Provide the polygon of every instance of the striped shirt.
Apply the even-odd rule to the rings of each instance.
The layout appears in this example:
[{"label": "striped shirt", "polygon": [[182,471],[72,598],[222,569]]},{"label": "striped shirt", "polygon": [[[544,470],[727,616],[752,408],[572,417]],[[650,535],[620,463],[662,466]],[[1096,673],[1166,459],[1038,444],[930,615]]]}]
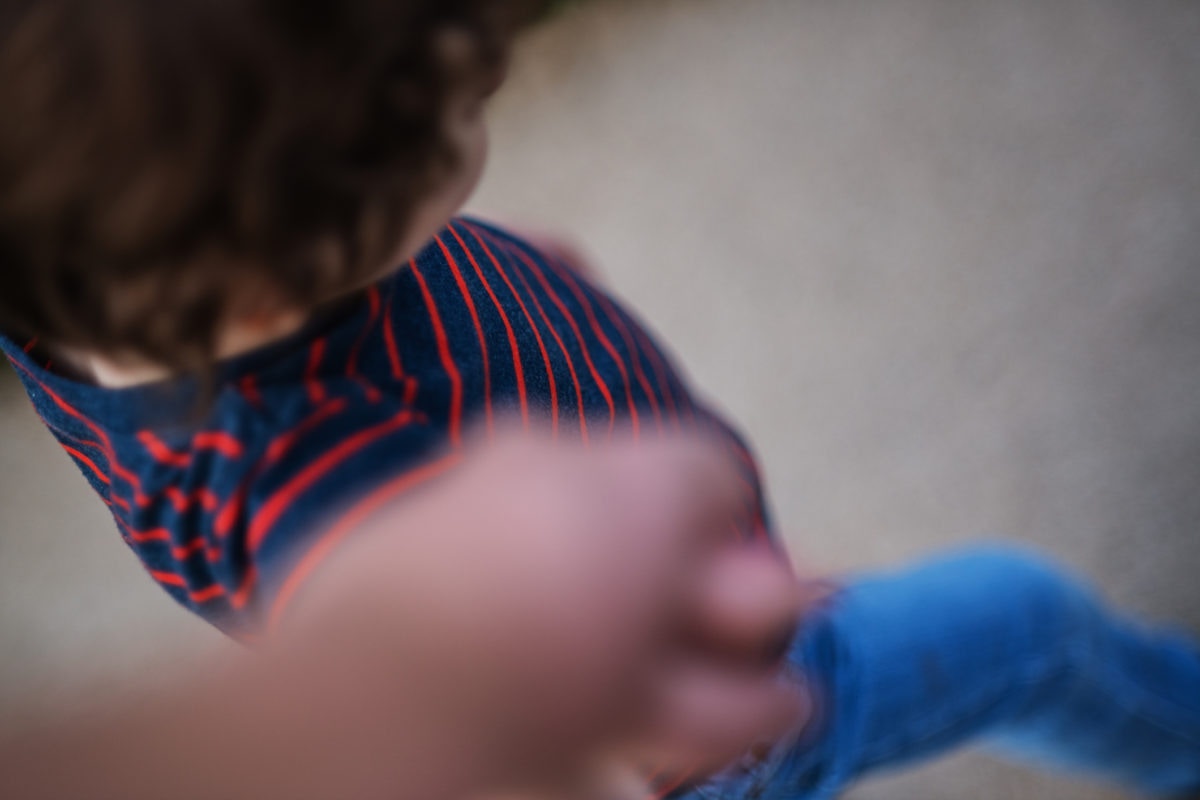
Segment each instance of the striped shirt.
[{"label": "striped shirt", "polygon": [[757,469],[741,441],[696,401],[668,357],[637,320],[606,294],[567,266],[493,226],[457,218],[406,266],[314,320],[295,336],[220,364],[212,402],[200,407],[195,382],[183,379],[125,389],[107,389],[65,378],[39,357],[35,341],[0,340],[43,420],[111,511],[121,535],[158,583],[176,600],[232,636],[247,639],[285,613],[289,602],[322,559],[378,507],[454,467],[469,425],[491,433],[502,419],[547,426],[556,436],[601,442],[620,424],[641,438],[704,425],[721,430],[742,463],[748,490],[747,528],[760,535],[766,526]]}]

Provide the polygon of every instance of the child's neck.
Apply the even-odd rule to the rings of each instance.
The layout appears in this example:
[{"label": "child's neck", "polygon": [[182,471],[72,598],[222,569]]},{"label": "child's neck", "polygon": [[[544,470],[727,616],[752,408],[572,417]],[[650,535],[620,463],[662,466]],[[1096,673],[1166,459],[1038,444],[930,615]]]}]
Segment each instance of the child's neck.
[{"label": "child's neck", "polygon": [[[359,286],[346,289],[340,296],[351,295],[371,282],[396,269],[395,265],[405,263],[423,248],[448,221],[465,200],[478,178],[478,169],[482,169],[482,156],[480,152],[476,171],[468,171],[442,189],[438,197],[421,207],[411,223],[409,237],[396,248],[394,255],[383,262],[385,266]],[[238,319],[226,324],[218,333],[215,356],[219,360],[231,358],[276,342],[299,331],[312,316],[316,309],[307,311],[275,311],[263,318]],[[160,381],[174,377],[174,373],[166,367],[142,360],[123,359],[93,352],[75,351],[55,355],[95,384],[109,388],[123,388]],[[328,302],[336,302],[340,295],[334,295]]]},{"label": "child's neck", "polygon": [[[216,353],[217,359],[228,359],[276,342],[299,331],[308,318],[303,312],[285,312],[273,316],[268,320],[256,320],[252,323],[236,321],[229,324],[219,332]],[[75,352],[65,354],[67,361],[100,386],[108,388],[124,388],[160,381],[174,377],[174,373],[168,368],[145,361],[116,359],[95,353]]]}]

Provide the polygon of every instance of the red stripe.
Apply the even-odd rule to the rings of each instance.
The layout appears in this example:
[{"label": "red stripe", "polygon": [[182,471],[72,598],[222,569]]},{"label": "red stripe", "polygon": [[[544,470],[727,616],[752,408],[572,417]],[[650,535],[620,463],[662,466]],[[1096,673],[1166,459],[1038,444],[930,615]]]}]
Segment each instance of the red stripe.
[{"label": "red stripe", "polygon": [[35,413],[37,413],[41,422],[53,433],[58,437],[69,440],[72,445],[76,447],[91,447],[99,450],[103,450],[102,445],[98,442],[72,435],[63,429],[51,423],[35,408]]},{"label": "red stripe", "polygon": [[195,435],[192,442],[193,447],[200,450],[213,450],[230,459],[240,458],[244,452],[243,444],[233,436],[225,432],[214,431],[212,432],[202,432]]},{"label": "red stripe", "polygon": [[[590,326],[616,366],[621,377],[629,410],[633,437],[636,442],[640,432],[640,419],[633,397],[630,379],[626,364],[599,323],[592,305],[574,277],[568,269],[556,269],[556,272],[568,287],[578,302],[583,308]],[[546,259],[546,263],[554,265],[554,259]]]},{"label": "red stripe", "polygon": [[112,473],[123,480],[130,487],[136,504],[142,507],[148,506],[150,502],[143,492],[137,477],[119,464],[115,457],[111,441],[105,432],[91,420],[71,406],[39,380],[23,365],[14,361],[13,364],[21,370],[62,410],[73,418],[83,423],[98,439],[105,458]]},{"label": "red stripe", "polygon": [[544,341],[538,328],[526,306],[500,262],[473,225],[467,225],[473,236],[486,253],[491,261],[495,270],[499,274],[526,318],[537,342],[543,361],[550,390],[552,435],[557,437],[559,420],[558,406],[557,383],[551,363]]},{"label": "red stripe", "polygon": [[[586,445],[589,440],[588,429],[582,394],[582,388],[571,356],[556,328],[549,319],[535,292],[521,271],[516,271],[517,276],[546,326],[550,332],[564,357],[575,390],[582,442]],[[511,255],[516,251],[505,245],[506,251]]]},{"label": "red stripe", "polygon": [[[69,452],[74,453],[78,452],[76,448],[89,447],[103,451],[103,447],[98,442],[78,437],[71,434],[47,420],[38,408],[34,407],[35,414],[46,428],[53,433],[63,447]],[[89,458],[85,460],[101,480],[106,483],[110,482],[107,475],[103,474]]]},{"label": "red stripe", "polygon": [[677,433],[680,429],[680,416],[671,387],[667,367],[645,332],[635,326],[634,335],[642,342],[641,350],[646,353],[651,364],[661,395],[667,406],[671,421]]},{"label": "red stripe", "polygon": [[[217,536],[222,538],[228,535],[243,512],[249,488],[253,485],[264,468],[279,462],[302,437],[325,421],[345,410],[347,406],[347,399],[339,397],[327,403],[293,428],[277,436],[268,446],[262,459],[249,474],[218,513],[214,525],[214,530]],[[210,552],[209,559],[215,561],[220,557]],[[414,419],[420,420],[424,415],[414,414]]]},{"label": "red stripe", "polygon": [[258,390],[255,379],[253,375],[247,375],[242,378],[239,383],[240,390],[247,401],[253,406],[257,408],[261,408],[263,404],[262,397]]},{"label": "red stripe", "polygon": [[40,337],[35,336],[27,342],[23,348],[23,352],[27,354],[31,353],[36,347],[38,343]]},{"label": "red stripe", "polygon": [[476,331],[482,355],[482,362],[484,386],[484,404],[486,427],[489,436],[493,430],[493,412],[491,400],[491,382],[489,356],[485,338],[474,301],[457,264],[450,251],[440,237],[435,237],[463,297]]},{"label": "red stripe", "polygon": [[168,486],[163,491],[164,495],[179,514],[187,511],[194,505],[199,505],[205,510],[209,512],[215,511],[219,504],[219,500],[211,490],[204,488],[194,490],[191,494],[187,494],[175,486]]},{"label": "red stripe", "polygon": [[397,380],[403,380],[405,375],[395,336],[391,314],[391,303],[386,306],[383,330],[385,343],[393,378]]},{"label": "red stripe", "polygon": [[376,387],[365,377],[361,375],[354,375],[350,378],[361,388],[368,403],[374,404],[380,402],[382,398],[382,392]]},{"label": "red stripe", "polygon": [[380,305],[380,298],[378,288],[372,285],[367,291],[369,310],[369,316],[366,324],[353,345],[347,360],[347,375],[355,375],[358,371],[358,360],[363,346],[373,327],[379,319]]},{"label": "red stripe", "polygon": [[615,406],[611,393],[596,368],[577,323],[559,296],[552,287],[540,267],[524,253],[523,248],[518,247],[513,250],[528,267],[569,325],[573,332],[575,337],[579,344],[587,366],[607,404],[610,412],[609,433],[614,429],[616,417]]},{"label": "red stripe", "polygon": [[411,376],[406,375],[395,338],[394,325],[391,314],[391,305],[389,301],[384,308],[384,317],[383,328],[385,344],[392,372],[393,378],[405,384],[404,403],[410,406],[415,402],[417,389],[417,381]]},{"label": "red stripe", "polygon": [[[115,518],[125,539],[132,544],[145,544],[158,542],[170,544],[173,540],[173,536],[170,530],[161,527],[142,531],[134,530],[120,518]],[[171,547],[171,555],[176,561],[183,562],[195,554],[203,552],[214,561],[219,559],[219,550],[216,558],[212,558],[212,552],[206,552],[207,542],[202,538],[198,537],[186,545]]]},{"label": "red stripe", "polygon": [[659,433],[663,432],[662,416],[657,396],[643,368],[640,352],[625,322],[621,313],[603,292],[597,292],[596,295],[607,317],[617,329],[622,338],[627,350],[632,356],[633,369],[638,382],[649,401]]},{"label": "red stripe", "polygon": [[[195,603],[203,603],[220,597],[225,594],[224,588],[218,584],[213,584],[203,589],[191,591],[188,594],[190,600]],[[147,570],[153,579],[164,585],[188,589],[186,581],[183,577],[177,574],[153,570]]]},{"label": "red stripe", "polygon": [[299,439],[313,430],[325,421],[343,412],[347,407],[348,403],[345,397],[339,397],[324,404],[293,428],[275,437],[266,449],[264,457],[265,464],[270,465],[278,462],[295,444]]},{"label": "red stripe", "polygon": [[153,570],[149,570],[149,574],[158,582],[165,585],[187,588],[186,582],[184,578],[177,574]]},{"label": "red stripe", "polygon": [[461,442],[461,431],[463,408],[463,388],[461,375],[452,357],[446,332],[442,319],[426,282],[418,268],[416,262],[412,259],[410,266],[417,280],[430,316],[437,343],[440,360],[451,381],[451,405],[449,419],[450,429],[449,433],[451,444],[457,447]]},{"label": "red stripe", "polygon": [[[179,468],[186,468],[191,462],[191,453],[174,451],[150,431],[144,430],[137,433],[137,438],[157,462],[164,465]],[[201,432],[194,436],[190,445],[197,450],[214,450],[229,458],[239,458],[242,454],[244,446],[228,433],[220,432]]]},{"label": "red stripe", "polygon": [[258,549],[273,526],[302,493],[340,464],[374,442],[386,435],[402,428],[412,421],[412,413],[406,410],[384,422],[362,431],[344,441],[311,463],[271,496],[252,521],[247,537],[247,548],[253,553]]},{"label": "red stripe", "polygon": [[225,592],[224,588],[219,584],[214,584],[204,589],[195,591],[189,593],[189,599],[193,602],[198,604],[210,601],[224,596]]},{"label": "red stripe", "polygon": [[[59,442],[65,451],[87,467],[101,483],[111,488],[111,480],[94,462],[91,458],[79,450],[69,445]],[[111,493],[109,498],[102,497],[103,502],[110,507],[114,504],[126,511],[130,511],[130,505],[125,499]]]},{"label": "red stripe", "polygon": [[178,453],[173,451],[152,433],[144,430],[137,434],[137,438],[156,461],[163,465],[180,468],[186,468],[190,462],[190,456],[185,453]]},{"label": "red stripe", "polygon": [[528,430],[529,420],[527,390],[523,365],[516,336],[508,316],[475,258],[455,228],[451,225],[449,230],[465,253],[502,320],[511,350],[523,425]]},{"label": "red stripe", "polygon": [[372,286],[367,291],[369,306],[369,318],[352,347],[347,360],[346,374],[362,387],[369,402],[376,403],[381,399],[381,393],[368,379],[359,373],[358,362],[363,345],[379,318],[380,304],[378,287]]},{"label": "red stripe", "polygon": [[230,599],[230,604],[234,609],[239,610],[245,607],[256,584],[258,575],[257,569],[251,563],[243,577],[242,582],[238,589]]},{"label": "red stripe", "polygon": [[378,488],[357,503],[330,528],[303,557],[287,578],[271,606],[268,619],[268,628],[273,629],[277,628],[297,592],[317,567],[337,545],[382,507],[393,501],[399,495],[422,483],[443,473],[457,463],[460,458],[459,454],[449,454],[436,461],[411,471]]},{"label": "red stripe", "polygon": [[234,524],[240,516],[245,503],[248,487],[257,475],[256,471],[236,490],[229,501],[224,505],[214,521],[214,531],[217,537],[226,537],[232,529]]},{"label": "red stripe", "polygon": [[70,446],[63,444],[63,449],[77,460],[87,466],[100,482],[106,485],[111,485],[111,479],[101,471],[95,463],[86,455],[80,451]]},{"label": "red stripe", "polygon": [[347,406],[347,400],[342,396],[321,406],[292,429],[276,436],[268,446],[262,459],[244,480],[218,514],[214,524],[214,531],[218,537],[224,537],[228,535],[243,512],[248,491],[257,479],[263,468],[279,462],[302,437],[330,418],[344,411]]},{"label": "red stripe", "polygon": [[173,558],[180,562],[188,560],[191,556],[204,551],[207,545],[206,541],[202,538],[196,538],[188,544],[183,546],[173,547],[171,551]]},{"label": "red stripe", "polygon": [[314,403],[319,403],[324,401],[326,397],[326,392],[318,377],[319,371],[326,347],[326,341],[323,337],[315,340],[311,347],[305,378],[306,390],[310,399]]},{"label": "red stripe", "polygon": [[140,544],[155,542],[172,542],[172,533],[165,528],[156,528],[144,531],[138,531],[134,530],[126,523],[122,520],[118,518],[118,523],[124,530],[128,539],[132,542]]},{"label": "red stripe", "polygon": [[[114,482],[85,453],[62,441],[58,441],[62,448],[67,454],[76,458],[90,470],[92,475],[105,486],[112,488]],[[57,426],[51,425],[40,409],[34,408],[38,420],[51,431],[63,439],[70,440],[72,444],[81,446],[92,447],[103,452],[103,447],[95,441],[73,437]],[[125,499],[118,496],[109,491],[109,497],[100,497],[103,504],[112,507],[114,503],[121,509],[126,511],[130,510],[130,505]],[[19,363],[9,360],[14,367],[20,367]],[[28,369],[21,368],[29,375]]]}]

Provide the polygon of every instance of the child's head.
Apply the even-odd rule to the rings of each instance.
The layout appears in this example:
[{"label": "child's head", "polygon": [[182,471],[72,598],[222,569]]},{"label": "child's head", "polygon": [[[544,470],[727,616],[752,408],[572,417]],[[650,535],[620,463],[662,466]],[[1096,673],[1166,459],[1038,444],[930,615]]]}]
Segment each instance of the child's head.
[{"label": "child's head", "polygon": [[435,232],[466,198],[484,162],[482,101],[501,78],[511,32],[537,2],[515,0],[0,0],[0,328],[59,344],[184,368],[202,368],[211,358],[218,329],[229,319],[286,309],[307,309],[367,282]]}]

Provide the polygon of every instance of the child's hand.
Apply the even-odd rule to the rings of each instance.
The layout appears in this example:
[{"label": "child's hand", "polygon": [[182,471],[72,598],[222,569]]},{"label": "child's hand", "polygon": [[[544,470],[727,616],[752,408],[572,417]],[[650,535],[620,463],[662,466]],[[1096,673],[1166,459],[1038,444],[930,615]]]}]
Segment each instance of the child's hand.
[{"label": "child's hand", "polygon": [[[317,641],[341,695],[339,729],[356,732],[357,764],[402,788],[405,776],[387,774],[389,744],[419,724],[421,736],[450,743],[486,762],[490,785],[565,786],[603,762],[636,760],[670,770],[722,765],[753,745],[801,724],[806,700],[779,672],[781,648],[797,622],[799,595],[788,569],[774,554],[728,543],[729,520],[742,505],[741,485],[718,451],[696,442],[635,445],[624,443],[589,450],[513,438],[477,454],[455,477],[375,520],[328,564],[300,605],[292,636],[301,646]],[[421,703],[394,701],[388,687],[414,684],[428,687]]]}]

